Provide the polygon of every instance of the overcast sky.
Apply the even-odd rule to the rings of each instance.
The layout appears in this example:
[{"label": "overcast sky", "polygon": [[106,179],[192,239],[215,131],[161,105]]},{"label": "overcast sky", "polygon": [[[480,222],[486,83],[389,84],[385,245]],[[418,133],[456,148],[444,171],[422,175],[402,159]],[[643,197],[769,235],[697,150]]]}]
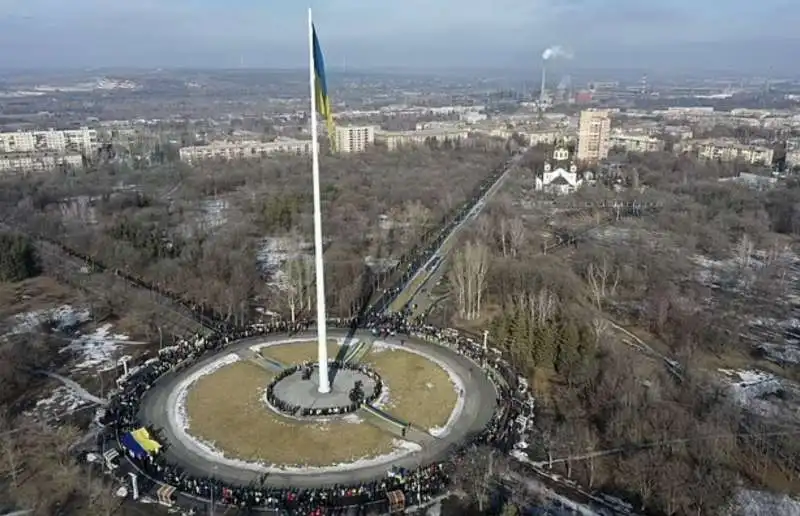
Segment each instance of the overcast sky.
[{"label": "overcast sky", "polygon": [[[543,49],[558,44],[573,50],[575,67],[652,68],[700,68],[705,66],[760,71],[795,65],[793,57],[800,55],[800,37],[794,36],[800,17],[795,0],[310,0],[329,67],[373,68],[497,67],[522,68],[537,67]],[[161,67],[238,67],[300,67],[306,65],[306,3],[289,0],[0,0],[0,68]]]}]

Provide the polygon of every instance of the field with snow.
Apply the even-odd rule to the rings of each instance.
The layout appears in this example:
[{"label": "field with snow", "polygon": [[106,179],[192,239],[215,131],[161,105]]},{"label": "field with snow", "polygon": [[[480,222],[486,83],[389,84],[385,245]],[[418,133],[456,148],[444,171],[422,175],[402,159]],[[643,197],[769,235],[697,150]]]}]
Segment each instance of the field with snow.
[{"label": "field with snow", "polygon": [[[800,364],[800,257],[787,250],[769,256],[763,252],[755,252],[748,256],[716,260],[700,255],[694,256],[692,260],[696,267],[696,280],[715,291],[715,297],[733,296],[747,301],[747,306],[758,311],[759,316],[751,316],[741,337],[748,342],[767,359],[781,366]],[[775,277],[768,280],[775,289],[767,296],[753,288],[759,274],[769,267],[773,268]]]},{"label": "field with snow", "polygon": [[89,310],[65,304],[57,307],[18,314],[9,321],[11,329],[5,335],[20,335],[33,332],[41,328],[56,331],[64,334],[70,340],[61,350],[65,352],[70,350],[77,357],[77,361],[73,366],[75,370],[88,372],[113,368],[119,355],[119,346],[129,340],[129,336],[113,333],[113,325],[108,323],[92,327],[90,314]]},{"label": "field with snow", "polygon": [[256,258],[259,269],[263,274],[270,278],[270,284],[278,288],[282,289],[286,288],[287,280],[286,275],[282,269],[288,261],[300,259],[304,257],[310,257],[313,250],[313,246],[307,242],[297,241],[291,238],[285,237],[266,237],[262,239],[261,244],[256,253]]},{"label": "field with snow", "polygon": [[5,322],[8,329],[0,338],[19,338],[37,331],[55,332],[63,343],[58,352],[71,354],[70,360],[66,365],[65,378],[50,371],[47,373],[54,380],[49,383],[53,385],[27,413],[32,416],[47,420],[58,419],[73,412],[96,405],[99,400],[80,386],[80,380],[95,376],[101,372],[115,368],[119,357],[123,354],[122,346],[129,342],[128,336],[114,332],[112,323],[94,324],[87,309],[66,304],[53,307],[29,311],[15,315]]},{"label": "field with snow", "polygon": [[800,385],[792,381],[767,372],[754,370],[735,370],[722,369],[718,371],[727,380],[729,389],[737,403],[747,410],[775,421],[786,421],[787,423],[800,425]]},{"label": "field with snow", "polygon": [[750,490],[740,490],[737,495],[727,516],[800,516],[800,498],[793,498],[786,495]]}]

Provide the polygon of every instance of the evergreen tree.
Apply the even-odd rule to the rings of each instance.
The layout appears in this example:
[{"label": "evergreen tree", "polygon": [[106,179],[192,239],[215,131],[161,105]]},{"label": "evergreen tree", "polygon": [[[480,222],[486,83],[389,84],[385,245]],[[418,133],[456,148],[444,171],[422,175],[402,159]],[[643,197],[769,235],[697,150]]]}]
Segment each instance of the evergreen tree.
[{"label": "evergreen tree", "polygon": [[579,362],[581,351],[581,336],[575,321],[566,320],[561,322],[558,329],[559,338],[558,339],[558,348],[554,365],[557,372],[563,373]]},{"label": "evergreen tree", "polygon": [[13,282],[20,281],[38,275],[40,271],[35,250],[30,240],[26,237],[22,235],[7,233],[0,233],[0,281],[5,282]]}]

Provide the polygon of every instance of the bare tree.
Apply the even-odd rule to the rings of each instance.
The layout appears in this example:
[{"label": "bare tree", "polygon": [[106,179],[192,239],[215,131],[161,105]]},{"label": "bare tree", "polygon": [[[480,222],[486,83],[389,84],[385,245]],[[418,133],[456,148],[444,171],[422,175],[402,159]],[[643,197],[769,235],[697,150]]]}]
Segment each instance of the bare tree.
[{"label": "bare tree", "polygon": [[590,288],[592,297],[595,305],[598,309],[602,308],[602,304],[605,299],[616,294],[616,290],[619,280],[619,272],[616,268],[612,271],[607,259],[604,258],[600,267],[597,267],[594,263],[590,263],[587,268],[586,278]]},{"label": "bare tree", "polygon": [[603,317],[599,316],[592,319],[592,327],[595,338],[595,344],[598,345],[606,334],[608,330],[609,324],[608,320]]},{"label": "bare tree", "polygon": [[303,310],[310,310],[313,294],[312,284],[313,282],[312,270],[313,266],[312,260],[307,256],[301,255],[286,261],[283,267],[285,282],[283,286],[285,298],[286,306],[289,311],[291,321],[295,322],[299,312]]},{"label": "bare tree", "polygon": [[510,239],[508,234],[509,232],[509,224],[508,220],[504,217],[500,217],[499,222],[497,226],[498,235],[500,242],[501,251],[504,258],[509,256],[510,243],[509,241]]},{"label": "bare tree", "polygon": [[751,262],[751,258],[754,251],[754,243],[747,234],[743,234],[736,248],[736,256],[740,267],[743,271],[749,269]]},{"label": "bare tree", "polygon": [[87,499],[87,508],[93,516],[111,516],[117,512],[121,505],[121,500],[115,496],[110,487],[103,482],[102,478],[91,478],[88,483],[84,486],[84,495]]},{"label": "bare tree", "polygon": [[404,223],[408,225],[415,232],[419,232],[425,228],[431,221],[431,210],[429,209],[419,201],[407,201],[404,206],[403,219]]},{"label": "bare tree", "polygon": [[459,311],[462,317],[469,320],[479,317],[488,272],[489,254],[488,247],[481,243],[470,241],[461,249],[456,252],[450,272],[450,280],[455,287]]},{"label": "bare tree", "polygon": [[507,231],[508,244],[512,256],[516,257],[524,245],[525,237],[525,227],[521,218],[513,218],[508,225],[508,233]]},{"label": "bare tree", "polygon": [[497,474],[495,450],[487,447],[478,447],[462,458],[456,470],[456,482],[470,497],[478,507],[482,515],[490,500],[495,478]]},{"label": "bare tree", "polygon": [[18,458],[18,447],[16,434],[19,430],[12,427],[7,417],[3,417],[0,423],[0,447],[5,459],[0,468],[0,475],[10,477],[12,486],[15,490],[18,485],[18,477],[20,465]]},{"label": "bare tree", "polygon": [[468,301],[467,296],[467,287],[468,277],[466,256],[464,250],[459,250],[454,254],[450,270],[448,274],[450,282],[454,287],[456,295],[456,302],[460,313],[463,317],[467,312]]}]

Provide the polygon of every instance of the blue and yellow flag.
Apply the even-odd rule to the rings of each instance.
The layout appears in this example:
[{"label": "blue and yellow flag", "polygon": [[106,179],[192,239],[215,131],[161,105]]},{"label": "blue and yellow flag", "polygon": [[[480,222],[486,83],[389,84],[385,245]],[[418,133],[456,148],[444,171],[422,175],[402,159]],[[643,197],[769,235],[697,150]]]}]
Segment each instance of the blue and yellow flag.
[{"label": "blue and yellow flag", "polygon": [[323,54],[320,46],[315,27],[312,24],[313,58],[313,63],[315,78],[315,93],[317,110],[325,119],[332,149],[335,145],[335,129],[332,110],[332,103],[328,92],[326,80]]}]

